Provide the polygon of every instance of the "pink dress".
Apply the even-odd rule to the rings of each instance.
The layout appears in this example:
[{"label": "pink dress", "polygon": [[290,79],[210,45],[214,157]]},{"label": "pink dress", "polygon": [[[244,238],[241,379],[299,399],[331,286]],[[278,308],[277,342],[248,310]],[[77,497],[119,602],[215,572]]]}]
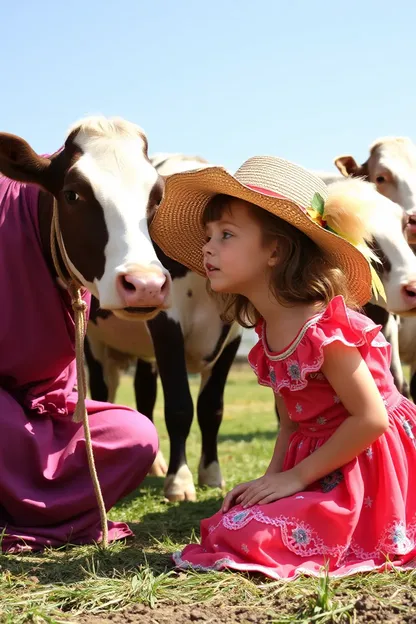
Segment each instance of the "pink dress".
[{"label": "pink dress", "polygon": [[[0,175],[0,285],[1,291],[0,316],[0,529],[2,549],[13,551],[98,541],[101,534],[99,514],[88,467],[82,423],[73,423],[72,416],[77,398],[74,388],[76,380],[73,315],[68,294],[54,280],[43,257],[38,224],[38,190],[35,186],[16,183]],[[138,486],[147,474],[157,452],[158,440],[154,426],[146,417],[126,407],[88,401],[87,406],[97,469],[107,509]],[[133,535],[126,523],[109,522],[109,539],[113,540]],[[90,296],[86,293],[84,298],[89,304]]]},{"label": "pink dress", "polygon": [[283,398],[291,419],[300,426],[291,436],[284,463],[284,470],[292,468],[324,443],[348,415],[346,410],[320,370],[324,359],[324,347],[336,340],[358,349],[373,375],[388,411],[390,428],[359,456],[301,492],[265,505],[257,505],[247,509],[237,506],[224,515],[220,512],[201,522],[201,545],[190,544],[182,552],[173,554],[177,567],[207,570],[227,568],[246,571],[257,571],[275,579],[294,579],[298,574],[321,575],[325,566],[331,576],[344,576],[358,572],[388,569],[393,566],[402,569],[416,568],[416,410],[414,405],[397,392],[389,370],[390,347],[376,325],[365,316],[346,308],[342,297],[335,297],[323,313],[309,320],[302,328],[297,337],[282,353],[270,353],[264,337],[262,321],[256,328],[260,338],[249,355],[249,361],[258,376],[259,383],[270,387]]}]

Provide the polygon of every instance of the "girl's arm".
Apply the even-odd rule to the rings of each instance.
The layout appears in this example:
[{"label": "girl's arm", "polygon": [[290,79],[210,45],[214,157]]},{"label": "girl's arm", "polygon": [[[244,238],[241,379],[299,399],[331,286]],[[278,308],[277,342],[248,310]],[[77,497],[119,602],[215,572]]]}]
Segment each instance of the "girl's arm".
[{"label": "girl's arm", "polygon": [[275,395],[275,401],[280,420],[278,436],[275,445],[273,456],[265,474],[277,473],[282,471],[285,456],[287,451],[290,437],[297,429],[298,425],[291,420],[288,414],[285,404],[281,397]]},{"label": "girl's arm", "polygon": [[[277,438],[273,455],[270,464],[266,471],[265,475],[273,475],[281,472],[283,466],[284,460],[288,446],[289,439],[292,433],[297,429],[298,425],[292,421],[290,419],[283,400],[275,394],[276,407],[278,411],[280,420],[278,437]],[[234,505],[239,503],[244,496],[244,493],[251,485],[259,480],[243,483],[238,485],[226,495],[222,507],[222,512],[225,513]]]},{"label": "girl's arm", "polygon": [[324,353],[325,357],[322,371],[338,397],[350,415],[336,430],[333,434],[322,446],[292,469],[295,477],[305,487],[351,461],[361,453],[388,429],[389,424],[388,415],[382,399],[374,380],[366,364],[357,349],[346,346],[337,341],[325,347]]}]

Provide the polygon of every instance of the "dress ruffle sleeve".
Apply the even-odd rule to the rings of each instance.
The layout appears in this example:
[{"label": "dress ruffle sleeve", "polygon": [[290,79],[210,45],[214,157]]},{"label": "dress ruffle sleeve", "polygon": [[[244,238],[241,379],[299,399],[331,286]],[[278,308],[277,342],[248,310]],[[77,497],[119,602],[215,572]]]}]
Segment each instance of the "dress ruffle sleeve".
[{"label": "dress ruffle sleeve", "polygon": [[370,319],[363,315],[347,308],[342,296],[336,296],[329,304],[324,312],[307,321],[291,344],[283,351],[278,353],[272,352],[268,349],[265,333],[265,323],[261,319],[255,329],[260,339],[249,353],[248,359],[258,378],[260,384],[272,387],[275,393],[279,393],[281,389],[286,387],[294,391],[304,389],[308,382],[308,375],[319,372],[324,360],[324,347],[336,341],[340,342],[347,346],[358,348],[364,360],[372,348],[383,350],[382,358],[390,359],[390,346],[380,332],[381,326],[373,323]]}]

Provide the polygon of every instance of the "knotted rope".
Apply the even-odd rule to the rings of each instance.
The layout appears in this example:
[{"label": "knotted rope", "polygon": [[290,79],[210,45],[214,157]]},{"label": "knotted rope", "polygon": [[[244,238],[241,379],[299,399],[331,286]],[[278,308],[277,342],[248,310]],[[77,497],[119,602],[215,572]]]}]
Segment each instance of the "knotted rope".
[{"label": "knotted rope", "polygon": [[[84,431],[89,469],[91,476],[98,505],[100,516],[102,532],[102,540],[101,544],[103,548],[108,548],[108,527],[106,510],[96,469],[92,445],[88,416],[85,405],[87,390],[84,360],[84,340],[86,332],[86,315],[87,305],[80,294],[82,286],[70,267],[65,249],[59,224],[58,205],[54,197],[50,241],[52,257],[56,272],[70,294],[72,308],[74,312],[75,332],[75,344],[78,398],[72,421],[77,422],[82,422]],[[62,260],[70,279],[69,283],[61,271],[56,246],[57,240]]]}]

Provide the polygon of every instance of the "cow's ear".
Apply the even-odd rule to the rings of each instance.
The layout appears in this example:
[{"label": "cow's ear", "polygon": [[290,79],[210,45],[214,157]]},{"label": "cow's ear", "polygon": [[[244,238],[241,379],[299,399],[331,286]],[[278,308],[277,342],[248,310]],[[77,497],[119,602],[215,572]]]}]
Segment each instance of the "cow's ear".
[{"label": "cow's ear", "polygon": [[20,182],[34,183],[42,187],[47,188],[47,181],[49,168],[51,164],[50,159],[39,156],[25,140],[15,135],[6,133],[0,133],[0,172],[7,177]]},{"label": "cow's ear", "polygon": [[358,175],[362,175],[357,171],[361,170],[361,166],[357,164],[356,160],[352,156],[348,155],[349,156],[340,156],[333,160],[335,165],[343,176],[347,177],[351,176],[355,177]]}]

